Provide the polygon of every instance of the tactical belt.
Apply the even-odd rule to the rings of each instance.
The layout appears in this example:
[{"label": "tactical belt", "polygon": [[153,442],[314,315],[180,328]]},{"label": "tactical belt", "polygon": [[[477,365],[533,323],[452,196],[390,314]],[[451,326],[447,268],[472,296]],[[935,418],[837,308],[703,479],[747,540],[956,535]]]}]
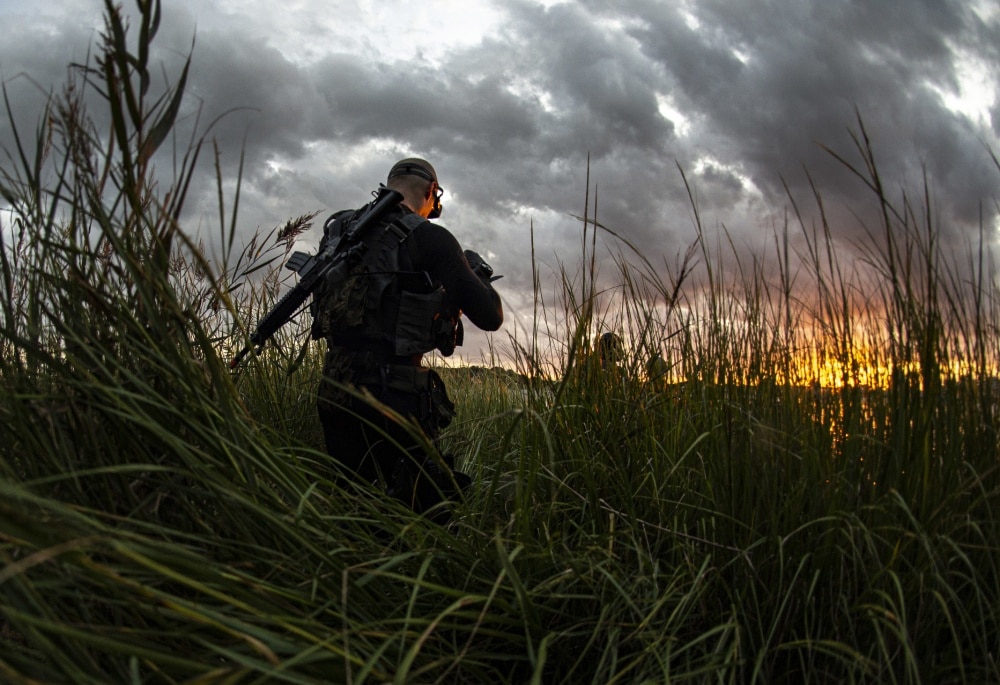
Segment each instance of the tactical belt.
[{"label": "tactical belt", "polygon": [[372,369],[368,369],[359,374],[356,381],[360,385],[379,385],[387,389],[409,392],[427,392],[431,387],[431,370],[425,367],[397,364],[384,364]]}]

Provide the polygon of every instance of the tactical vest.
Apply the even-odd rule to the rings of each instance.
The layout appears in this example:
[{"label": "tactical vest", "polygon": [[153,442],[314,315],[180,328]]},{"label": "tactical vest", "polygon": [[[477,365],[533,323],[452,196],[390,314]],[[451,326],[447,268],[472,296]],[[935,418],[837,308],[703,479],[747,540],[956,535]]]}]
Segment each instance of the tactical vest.
[{"label": "tactical vest", "polygon": [[[406,212],[381,226],[372,228],[360,239],[367,245],[362,258],[348,269],[347,277],[335,284],[328,284],[318,292],[313,304],[313,338],[326,338],[329,346],[374,352],[385,358],[411,356],[439,349],[446,357],[452,353],[458,341],[459,312],[449,310],[444,289],[425,272],[400,271],[400,252],[413,230],[425,220],[418,215]],[[333,217],[324,240],[336,240],[356,213],[344,212]]]}]

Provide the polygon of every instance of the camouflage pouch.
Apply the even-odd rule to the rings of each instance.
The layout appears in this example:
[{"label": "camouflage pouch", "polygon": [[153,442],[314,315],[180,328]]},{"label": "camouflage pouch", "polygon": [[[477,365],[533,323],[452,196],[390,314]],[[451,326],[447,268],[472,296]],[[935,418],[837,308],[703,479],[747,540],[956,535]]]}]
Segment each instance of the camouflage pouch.
[{"label": "camouflage pouch", "polygon": [[314,319],[312,334],[314,339],[326,338],[335,332],[353,331],[358,329],[363,325],[370,283],[370,277],[364,265],[358,265],[351,269],[346,278],[335,283],[328,283],[317,293],[313,313]]}]

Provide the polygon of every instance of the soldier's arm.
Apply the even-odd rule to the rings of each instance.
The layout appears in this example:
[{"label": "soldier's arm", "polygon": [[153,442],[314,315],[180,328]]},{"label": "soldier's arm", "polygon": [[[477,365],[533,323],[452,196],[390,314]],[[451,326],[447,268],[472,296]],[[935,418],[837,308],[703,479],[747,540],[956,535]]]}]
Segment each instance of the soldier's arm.
[{"label": "soldier's arm", "polygon": [[469,321],[482,330],[497,331],[503,323],[503,311],[500,298],[492,286],[478,277],[469,266],[461,246],[455,237],[444,227],[428,222],[418,228],[416,234],[423,264],[432,277],[439,281]]}]

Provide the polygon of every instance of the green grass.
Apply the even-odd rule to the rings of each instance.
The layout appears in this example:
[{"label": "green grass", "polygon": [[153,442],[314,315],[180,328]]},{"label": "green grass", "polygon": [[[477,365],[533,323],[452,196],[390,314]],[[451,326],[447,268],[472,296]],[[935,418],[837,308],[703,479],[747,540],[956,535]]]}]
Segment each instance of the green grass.
[{"label": "green grass", "polygon": [[[808,682],[990,682],[1000,679],[1000,562],[997,424],[998,294],[984,230],[979,244],[943,250],[928,188],[917,202],[889,199],[859,120],[855,172],[884,209],[881,222],[846,260],[815,194],[817,221],[791,197],[796,221],[776,232],[773,254],[743,255],[727,237],[709,238],[694,206],[693,247],[669,263],[650,260],[583,211],[580,263],[563,267],[555,301],[546,301],[538,274],[534,329],[494,351],[502,370],[443,369],[460,412],[443,440],[477,484],[447,529],[436,526],[375,494],[339,489],[320,440],[313,399],[322,356],[294,324],[233,374],[227,362],[280,290],[280,265],[308,216],[237,248],[235,211],[220,194],[219,231],[225,254],[213,264],[176,221],[205,140],[179,151],[175,178],[153,180],[147,162],[169,137],[185,78],[151,98],[146,56],[156,28],[156,2],[140,4],[143,20],[127,36],[109,2],[107,35],[91,65],[74,69],[74,86],[54,97],[33,138],[23,137],[0,169],[0,196],[13,210],[3,218],[0,350],[0,676],[11,682],[137,683],[372,682]],[[600,373],[587,352],[604,330],[621,331],[629,349],[617,371]],[[104,95],[114,140],[97,130],[81,103],[85,90]],[[596,269],[599,232],[619,246],[610,275]],[[646,361],[661,354],[665,377],[649,377]],[[876,388],[858,383],[873,368],[886,380]]]}]

